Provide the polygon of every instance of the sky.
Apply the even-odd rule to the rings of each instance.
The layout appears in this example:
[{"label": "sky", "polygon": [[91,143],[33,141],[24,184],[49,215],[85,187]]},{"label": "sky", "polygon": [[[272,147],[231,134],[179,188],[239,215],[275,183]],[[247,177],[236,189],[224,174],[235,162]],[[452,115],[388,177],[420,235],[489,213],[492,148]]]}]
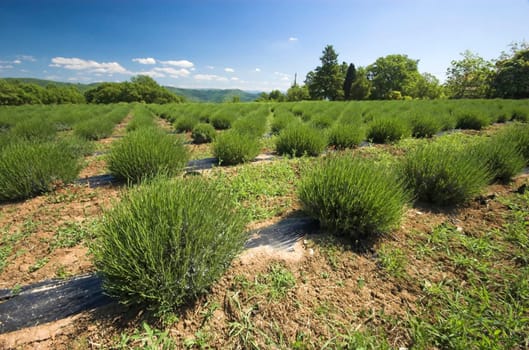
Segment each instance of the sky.
[{"label": "sky", "polygon": [[296,73],[298,83],[303,82],[307,73],[319,65],[323,47],[331,44],[339,55],[338,60],[361,66],[372,64],[377,58],[392,54],[402,54],[419,61],[419,71],[433,74],[443,81],[451,61],[460,59],[462,51],[469,50],[488,60],[496,58],[514,42],[529,41],[529,0],[363,0],[154,0],[0,0],[0,77],[27,77],[79,83],[106,81],[125,81],[138,74],[149,75],[163,85],[187,88],[238,88],[249,91],[287,90],[292,84]]}]

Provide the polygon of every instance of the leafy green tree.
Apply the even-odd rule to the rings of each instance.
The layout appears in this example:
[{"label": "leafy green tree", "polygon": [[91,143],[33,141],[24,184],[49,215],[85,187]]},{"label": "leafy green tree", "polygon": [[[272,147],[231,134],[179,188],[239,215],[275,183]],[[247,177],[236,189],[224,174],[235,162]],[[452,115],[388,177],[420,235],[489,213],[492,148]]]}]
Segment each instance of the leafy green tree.
[{"label": "leafy green tree", "polygon": [[338,63],[338,55],[335,51],[332,45],[327,45],[322,52],[322,56],[320,58],[321,66],[316,67],[316,69],[308,73],[305,82],[308,88],[311,99],[321,99],[338,100],[343,98],[343,85],[344,73],[342,68]]},{"label": "leafy green tree", "polygon": [[183,98],[172,93],[158,84],[155,80],[147,76],[140,75],[132,78],[130,82],[116,83],[103,83],[96,87],[85,92],[85,98],[88,103],[100,103],[135,102],[156,103],[160,104],[176,102],[183,102]]},{"label": "leafy green tree", "polygon": [[370,80],[368,80],[367,76],[367,72],[366,68],[362,67],[358,67],[356,71],[356,78],[353,82],[351,86],[350,95],[350,99],[355,100],[365,100],[369,98],[371,93],[371,84]]},{"label": "leafy green tree", "polygon": [[440,84],[438,79],[433,75],[429,73],[422,73],[415,84],[413,96],[418,98],[425,99],[436,99],[442,97],[442,88]]},{"label": "leafy green tree", "polygon": [[274,90],[269,93],[269,100],[280,102],[284,101],[285,100],[285,96],[284,95],[281,91],[277,90]]},{"label": "leafy green tree", "polygon": [[286,96],[287,101],[296,101],[309,100],[310,98],[308,87],[306,85],[300,86],[296,84],[292,85],[287,91]]},{"label": "leafy green tree", "polygon": [[344,95],[344,99],[346,100],[350,100],[351,98],[351,91],[352,85],[356,79],[357,75],[356,69],[353,63],[351,63],[348,67],[346,73],[343,86]]},{"label": "leafy green tree", "polygon": [[494,97],[519,99],[524,98],[529,98],[529,48],[526,48],[514,53],[512,57],[505,58],[496,62],[496,72],[492,80],[492,87]]},{"label": "leafy green tree", "polygon": [[491,80],[493,76],[493,64],[489,61],[487,61],[478,55],[468,50],[461,54],[464,57],[460,60],[453,60],[450,67],[447,70],[447,79],[445,85],[448,97],[453,98],[485,98],[489,96]]},{"label": "leafy green tree", "polygon": [[35,104],[51,104],[74,103],[84,103],[85,101],[84,97],[77,88],[70,86],[58,86],[54,84],[49,84],[44,87],[33,83],[26,83],[16,80],[6,80],[0,79],[0,105],[12,105]]},{"label": "leafy green tree", "polygon": [[394,54],[379,58],[371,65],[367,67],[367,75],[372,84],[371,95],[371,99],[387,99],[397,94],[391,92],[398,91],[403,96],[412,96],[414,86],[421,75],[418,71],[418,60],[409,59],[407,55]]}]

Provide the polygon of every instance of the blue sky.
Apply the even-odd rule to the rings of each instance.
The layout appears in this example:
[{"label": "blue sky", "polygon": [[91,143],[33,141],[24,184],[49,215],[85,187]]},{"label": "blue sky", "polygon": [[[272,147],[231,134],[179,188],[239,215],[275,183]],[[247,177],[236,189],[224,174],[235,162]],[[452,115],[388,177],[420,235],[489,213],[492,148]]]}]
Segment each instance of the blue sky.
[{"label": "blue sky", "polygon": [[370,65],[379,57],[391,54],[406,54],[411,58],[420,60],[419,71],[433,73],[442,80],[451,61],[460,58],[460,53],[468,49],[487,59],[497,58],[513,42],[529,40],[529,0],[446,0],[442,1],[424,0],[280,0],[192,0],[184,1],[152,0],[0,0],[0,77],[31,77],[73,82],[124,81],[137,74],[148,74],[164,85],[198,88],[236,88],[266,91],[274,89],[287,90],[297,72],[298,82],[304,80],[306,73],[318,65],[322,49],[328,44],[334,45],[340,60],[360,66]]}]

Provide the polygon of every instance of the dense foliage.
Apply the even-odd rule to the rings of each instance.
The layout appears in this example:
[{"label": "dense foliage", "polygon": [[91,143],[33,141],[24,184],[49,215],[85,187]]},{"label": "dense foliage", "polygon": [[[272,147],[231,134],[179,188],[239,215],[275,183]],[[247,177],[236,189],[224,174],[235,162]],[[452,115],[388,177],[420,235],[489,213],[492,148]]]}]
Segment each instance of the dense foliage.
[{"label": "dense foliage", "polygon": [[396,175],[388,166],[375,163],[369,160],[347,156],[332,157],[322,162],[303,176],[299,189],[299,197],[304,210],[311,216],[319,220],[322,226],[336,233],[347,235],[354,239],[365,238],[371,235],[387,231],[399,223],[408,197]]},{"label": "dense foliage", "polygon": [[130,82],[114,83],[103,83],[92,89],[85,92],[85,98],[88,103],[101,103],[105,104],[121,102],[135,102],[156,103],[161,104],[177,102],[183,102],[183,98],[176,95],[161,86],[153,79],[147,76],[140,75],[132,78]]},{"label": "dense foliage", "polygon": [[76,88],[72,86],[59,86],[55,84],[48,84],[44,87],[33,83],[27,83],[14,79],[10,80],[0,79],[0,105],[13,105],[36,104],[55,104],[78,103],[84,103],[85,99],[82,93]]},{"label": "dense foliage", "polygon": [[171,311],[176,307],[205,292],[209,286],[219,278],[229,266],[231,261],[242,248],[246,238],[244,233],[245,217],[235,206],[235,202],[228,192],[200,177],[193,177],[175,181],[161,180],[133,189],[125,195],[121,201],[105,214],[97,241],[93,247],[96,266],[103,276],[104,288],[108,293],[119,298],[121,302],[128,304],[138,303],[147,305],[159,312]]}]

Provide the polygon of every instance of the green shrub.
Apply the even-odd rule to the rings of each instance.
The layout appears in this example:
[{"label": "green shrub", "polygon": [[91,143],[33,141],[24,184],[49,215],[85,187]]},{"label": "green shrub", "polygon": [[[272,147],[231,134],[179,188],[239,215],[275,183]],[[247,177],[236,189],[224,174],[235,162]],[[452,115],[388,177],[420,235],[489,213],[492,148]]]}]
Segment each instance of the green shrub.
[{"label": "green shrub", "polygon": [[465,129],[480,130],[484,127],[490,124],[490,120],[483,114],[478,111],[466,111],[459,113],[456,117],[457,122],[455,127],[459,129]]},{"label": "green shrub", "polygon": [[334,118],[328,115],[318,115],[316,116],[315,116],[311,119],[310,123],[314,128],[319,129],[325,129],[330,128],[333,124],[335,120]]},{"label": "green shrub", "polygon": [[109,169],[114,176],[129,182],[135,183],[161,175],[173,176],[181,172],[186,164],[188,159],[188,155],[182,140],[173,135],[167,134],[161,130],[156,128],[139,129],[128,134],[122,139],[116,142],[113,146],[108,157],[108,165]]},{"label": "green shrub", "polygon": [[478,159],[485,163],[490,173],[495,181],[508,182],[524,168],[525,161],[519,150],[515,141],[500,134],[485,139],[475,145],[472,151]]},{"label": "green shrub", "polygon": [[483,162],[465,148],[458,149],[446,141],[445,143],[433,143],[424,145],[408,153],[402,164],[403,175],[409,189],[415,194],[417,199],[443,206],[461,204],[470,199],[480,191],[489,181],[491,176]]},{"label": "green shrub", "polygon": [[341,149],[352,148],[359,145],[365,138],[365,130],[357,125],[347,124],[343,124],[335,124],[330,130],[328,134],[328,144],[335,147],[337,149]]},{"label": "green shrub", "polygon": [[32,197],[51,190],[60,183],[67,183],[75,180],[80,170],[78,158],[74,152],[61,143],[53,142],[40,143],[24,142],[17,142],[7,146],[0,151],[0,201],[7,201],[24,199]]},{"label": "green shrub", "polygon": [[209,143],[213,141],[216,135],[216,132],[213,126],[209,124],[205,123],[197,123],[192,130],[192,136],[191,134],[192,139],[195,144]]},{"label": "green shrub", "polygon": [[59,145],[64,149],[70,154],[75,157],[82,157],[87,156],[93,153],[94,149],[94,144],[84,139],[72,135],[63,139],[59,141]]},{"label": "green shrub", "polygon": [[520,108],[517,108],[513,110],[511,116],[511,120],[516,121],[522,122],[526,122],[529,121],[529,110]]},{"label": "green shrub", "polygon": [[97,140],[108,137],[111,135],[115,125],[111,120],[104,118],[92,118],[79,123],[75,125],[74,130],[75,135],[88,140]]},{"label": "green shrub", "polygon": [[132,113],[133,115],[132,120],[128,123],[126,128],[127,132],[135,131],[140,128],[155,127],[154,116],[151,111],[144,107],[140,105],[135,107]]},{"label": "green shrub", "polygon": [[33,118],[17,123],[10,131],[13,137],[21,140],[30,141],[47,141],[52,140],[55,136],[57,130],[54,124],[42,118]]},{"label": "green shrub", "polygon": [[298,193],[304,210],[311,216],[319,220],[321,225],[335,233],[348,235],[355,239],[363,238],[376,233],[386,232],[398,224],[402,216],[408,197],[397,177],[391,169],[373,161],[346,156],[331,157],[317,165],[312,171],[302,177]]},{"label": "green shrub", "polygon": [[232,128],[238,132],[246,134],[253,136],[257,138],[262,137],[266,130],[267,115],[251,114],[252,115],[245,116],[238,119],[233,123]]},{"label": "green shrub", "polygon": [[525,160],[526,165],[529,165],[529,125],[525,124],[520,124],[516,123],[501,131],[498,135],[498,137],[502,138],[509,142],[511,141],[515,143],[517,149],[522,156]]},{"label": "green shrub", "polygon": [[367,135],[367,139],[368,139],[375,143],[389,143],[397,141],[404,137],[409,135],[409,129],[406,121],[402,120],[397,117],[389,117],[385,118],[379,118],[372,121],[369,125]]},{"label": "green shrub", "polygon": [[295,157],[299,157],[304,155],[313,156],[318,156],[325,149],[326,141],[321,132],[310,127],[299,123],[293,123],[283,130],[280,133],[276,140],[276,152],[282,155],[287,155]]},{"label": "green shrub", "polygon": [[418,138],[430,138],[441,130],[441,125],[439,121],[433,116],[429,115],[422,115],[420,116],[416,116],[411,119],[412,136]]},{"label": "green shrub", "polygon": [[198,118],[196,118],[192,116],[186,115],[187,116],[182,116],[178,118],[174,124],[175,130],[180,133],[183,132],[189,132],[193,130],[193,129],[199,122]]},{"label": "green shrub", "polygon": [[246,134],[242,134],[236,131],[228,131],[217,136],[215,141],[213,144],[213,153],[221,165],[233,165],[247,162],[252,160],[260,153],[260,144],[259,139],[251,135]]},{"label": "green shrub", "polygon": [[277,113],[272,120],[270,127],[271,129],[271,133],[274,134],[279,134],[279,132],[285,128],[290,124],[298,121],[298,119],[292,114],[287,112],[283,112],[281,113]]},{"label": "green shrub", "polygon": [[219,130],[223,130],[231,128],[232,123],[234,122],[236,118],[234,115],[226,113],[227,112],[221,112],[223,113],[218,113],[214,115],[210,118],[210,122],[214,127],[215,129]]},{"label": "green shrub", "polygon": [[130,190],[116,206],[105,213],[97,240],[93,247],[96,266],[103,276],[103,287],[110,295],[118,297],[125,304],[144,304],[160,313],[170,311],[204,293],[228,268],[232,260],[242,249],[247,236],[244,232],[246,216],[236,209],[235,202],[228,192],[200,177],[192,177],[171,181],[163,179]]}]

